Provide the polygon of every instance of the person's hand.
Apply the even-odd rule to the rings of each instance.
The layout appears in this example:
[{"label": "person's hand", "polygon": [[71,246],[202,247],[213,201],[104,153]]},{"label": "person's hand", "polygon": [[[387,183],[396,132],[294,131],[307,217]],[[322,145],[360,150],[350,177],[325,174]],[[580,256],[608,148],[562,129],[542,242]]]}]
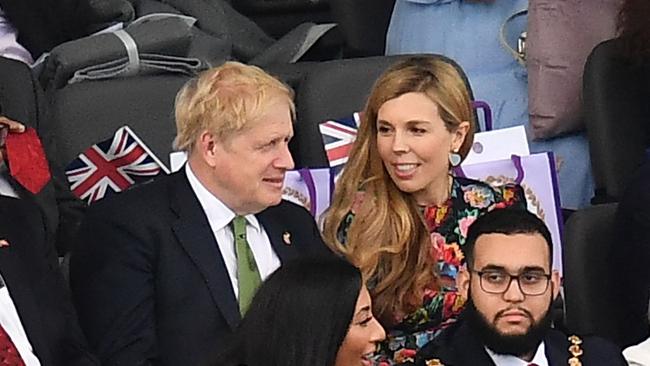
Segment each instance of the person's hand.
[{"label": "person's hand", "polygon": [[4,162],[5,150],[5,143],[6,137],[8,133],[21,133],[25,131],[25,126],[20,123],[3,116],[0,116],[0,163]]}]

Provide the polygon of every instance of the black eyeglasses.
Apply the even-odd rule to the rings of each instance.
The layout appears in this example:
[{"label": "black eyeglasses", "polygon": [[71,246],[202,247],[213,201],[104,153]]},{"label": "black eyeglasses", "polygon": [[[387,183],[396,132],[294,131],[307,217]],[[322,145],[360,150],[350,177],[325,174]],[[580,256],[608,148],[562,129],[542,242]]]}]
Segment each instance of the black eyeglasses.
[{"label": "black eyeglasses", "polygon": [[524,295],[533,296],[537,296],[546,292],[552,275],[537,271],[526,271],[517,275],[510,274],[504,271],[496,270],[491,270],[481,271],[471,270],[470,272],[478,274],[480,282],[481,289],[487,293],[494,294],[503,294],[508,290],[513,280],[516,280],[520,290]]}]

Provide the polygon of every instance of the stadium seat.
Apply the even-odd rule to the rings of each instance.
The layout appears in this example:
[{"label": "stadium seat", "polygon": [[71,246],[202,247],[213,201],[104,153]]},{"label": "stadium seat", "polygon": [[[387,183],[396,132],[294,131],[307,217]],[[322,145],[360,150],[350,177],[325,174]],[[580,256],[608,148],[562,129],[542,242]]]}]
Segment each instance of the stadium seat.
[{"label": "stadium seat", "polygon": [[621,344],[625,330],[617,303],[626,299],[617,298],[614,291],[617,275],[625,268],[614,268],[611,261],[612,253],[620,243],[617,242],[614,229],[617,204],[611,203],[592,206],[573,213],[566,223],[563,238],[564,295],[565,307],[565,324],[569,332],[585,335],[597,335]]},{"label": "stadium seat", "polygon": [[175,134],[175,128],[173,108],[175,95],[182,85],[188,80],[188,76],[176,74],[152,75],[96,81],[87,81],[68,85],[60,89],[48,91],[52,117],[44,129],[48,135],[56,136],[57,154],[55,159],[64,167],[91,145],[111,137],[120,126],[128,125],[136,134],[164,163],[168,165],[168,156],[172,149],[172,144]]},{"label": "stadium seat", "polygon": [[4,57],[0,57],[0,114],[21,122],[38,130],[40,122],[44,117],[44,111],[41,104],[42,100],[42,91],[40,86],[32,74],[30,69],[25,63]]},{"label": "stadium seat", "polygon": [[584,113],[590,148],[590,153],[596,192],[593,203],[614,202],[619,200],[629,177],[645,159],[645,151],[648,145],[648,118],[650,111],[647,102],[650,96],[647,86],[650,75],[640,67],[635,67],[621,58],[621,46],[617,38],[603,42],[595,47],[588,59],[585,66],[583,81]]}]

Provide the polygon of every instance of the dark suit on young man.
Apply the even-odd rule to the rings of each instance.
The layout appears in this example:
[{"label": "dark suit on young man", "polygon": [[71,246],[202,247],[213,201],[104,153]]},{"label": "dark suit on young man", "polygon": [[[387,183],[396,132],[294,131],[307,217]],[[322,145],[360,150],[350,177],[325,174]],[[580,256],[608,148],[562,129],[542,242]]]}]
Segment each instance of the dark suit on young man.
[{"label": "dark suit on young man", "polygon": [[35,355],[43,366],[69,366],[98,365],[96,359],[90,354],[85,340],[78,325],[77,319],[59,268],[54,248],[46,242],[41,216],[37,208],[28,201],[0,196],[0,239],[6,240],[10,245],[0,247],[0,272],[9,292],[10,296]]},{"label": "dark suit on young man", "polygon": [[[466,322],[455,325],[445,330],[436,338],[420,350],[417,356],[416,365],[421,366],[437,365],[454,366],[491,366],[495,365],[482,343]],[[595,337],[584,337],[580,346],[584,354],[578,357],[583,366],[623,366],[627,364],[620,351],[616,346],[603,339]],[[567,336],[556,330],[550,329],[544,340],[545,352],[549,366],[564,366],[569,365],[569,359],[573,356],[569,351],[570,343]],[[439,363],[435,363],[436,358]]]},{"label": "dark suit on young man", "polygon": [[[72,289],[83,329],[104,365],[197,365],[223,345],[240,320],[239,308],[224,261],[206,216],[183,170],[91,206],[82,225],[77,249],[73,250],[71,269]],[[281,262],[308,255],[327,255],[325,248],[313,219],[305,209],[283,200],[278,206],[270,207],[256,215]]]}]

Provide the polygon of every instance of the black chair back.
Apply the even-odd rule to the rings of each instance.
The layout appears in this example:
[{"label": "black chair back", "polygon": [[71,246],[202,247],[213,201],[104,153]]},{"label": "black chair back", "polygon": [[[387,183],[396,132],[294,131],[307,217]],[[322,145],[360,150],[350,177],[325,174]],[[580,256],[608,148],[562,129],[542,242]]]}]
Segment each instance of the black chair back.
[{"label": "black chair back", "polygon": [[593,203],[618,202],[631,174],[644,162],[648,140],[650,106],[648,102],[650,96],[650,69],[632,65],[621,57],[622,52],[620,42],[616,39],[603,42],[595,47],[586,62],[583,79],[584,112],[596,192]]}]

